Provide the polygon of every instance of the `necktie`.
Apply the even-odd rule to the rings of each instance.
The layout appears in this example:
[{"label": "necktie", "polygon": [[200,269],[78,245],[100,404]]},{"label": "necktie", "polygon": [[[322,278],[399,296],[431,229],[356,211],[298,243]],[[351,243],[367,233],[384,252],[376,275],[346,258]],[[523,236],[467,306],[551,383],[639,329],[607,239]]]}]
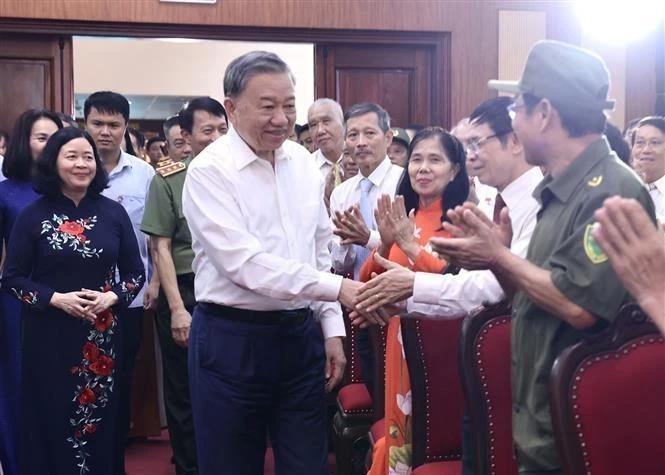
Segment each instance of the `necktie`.
[{"label": "necktie", "polygon": [[[361,192],[359,204],[360,211],[365,222],[370,230],[374,228],[373,207],[370,197],[370,192],[373,186],[372,182],[368,178],[363,178],[360,182]],[[358,278],[360,268],[371,252],[365,246],[355,245],[356,255],[354,263],[354,278]]]},{"label": "necktie", "polygon": [[506,205],[505,201],[503,199],[500,194],[497,194],[495,200],[494,208],[493,213],[493,222],[496,224],[500,224],[500,215],[501,211]]},{"label": "necktie", "polygon": [[649,191],[653,191],[657,189],[656,185],[654,184],[656,183],[651,183],[649,184],[648,185],[648,189]]}]

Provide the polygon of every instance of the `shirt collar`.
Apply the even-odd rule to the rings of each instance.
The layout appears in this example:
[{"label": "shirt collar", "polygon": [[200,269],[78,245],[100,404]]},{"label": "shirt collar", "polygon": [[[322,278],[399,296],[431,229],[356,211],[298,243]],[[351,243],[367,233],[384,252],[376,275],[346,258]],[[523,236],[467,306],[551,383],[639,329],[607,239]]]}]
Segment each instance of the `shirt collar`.
[{"label": "shirt collar", "polygon": [[109,174],[109,176],[113,176],[118,174],[122,172],[126,168],[134,168],[130,158],[130,155],[125,152],[121,150],[120,158],[116,166]]},{"label": "shirt collar", "polygon": [[662,177],[652,183],[652,185],[655,185],[656,189],[662,193],[665,194],[665,175],[662,176]]},{"label": "shirt collar", "polygon": [[533,195],[542,205],[544,196],[546,189],[555,196],[562,202],[566,202],[572,195],[574,191],[582,181],[586,179],[588,172],[600,161],[609,159],[611,152],[608,142],[603,137],[588,146],[558,177],[554,178],[548,175],[535,190]]},{"label": "shirt collar", "polygon": [[521,175],[507,186],[500,194],[509,210],[515,209],[525,202],[534,190],[543,179],[543,174],[539,167],[533,167]]},{"label": "shirt collar", "polygon": [[[257,160],[262,160],[254,152],[233,127],[230,127],[226,135],[219,139],[222,144],[224,139],[229,140],[227,145],[233,147],[234,151],[231,156],[238,170],[243,169],[251,163]],[[275,159],[276,162],[290,157],[284,152],[284,143],[279,148],[274,151]]]},{"label": "shirt collar", "polygon": [[357,176],[359,177],[357,185],[359,187],[360,182],[363,178],[367,178],[375,187],[379,187],[391,169],[392,163],[387,156],[386,156],[376,169],[367,177],[363,177],[359,172]]},{"label": "shirt collar", "polygon": [[332,167],[336,164],[340,163],[344,155],[340,155],[340,156],[335,163],[330,162],[321,151],[322,150],[318,149],[313,153],[316,164],[319,170],[325,166]]}]

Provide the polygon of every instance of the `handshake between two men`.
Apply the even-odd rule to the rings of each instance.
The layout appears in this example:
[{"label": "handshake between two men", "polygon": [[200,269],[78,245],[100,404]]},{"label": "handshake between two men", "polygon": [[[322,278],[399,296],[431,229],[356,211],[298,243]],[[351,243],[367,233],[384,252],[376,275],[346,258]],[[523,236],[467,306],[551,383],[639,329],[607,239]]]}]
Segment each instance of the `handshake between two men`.
[{"label": "handshake between two men", "polygon": [[[381,238],[381,244],[367,258],[359,275],[359,281],[345,279],[338,299],[349,311],[352,324],[364,328],[374,324],[384,326],[391,316],[398,315],[406,310],[406,302],[413,294],[416,275],[414,263],[423,261],[422,253],[428,253],[427,258],[444,261],[443,269],[462,268],[470,270],[491,269],[508,253],[512,236],[512,230],[508,210],[504,207],[497,223],[492,222],[475,204],[468,202],[447,211],[436,235],[426,240],[421,237],[421,230],[417,224],[414,209],[407,213],[403,196],[398,196],[393,200],[386,194],[379,198],[374,214],[377,229]],[[353,244],[364,246],[368,241],[370,232],[357,205],[342,212],[335,212],[333,218],[334,232],[340,239],[341,244]],[[397,262],[400,256],[406,256],[408,265]],[[503,286],[510,285],[497,276]]]}]

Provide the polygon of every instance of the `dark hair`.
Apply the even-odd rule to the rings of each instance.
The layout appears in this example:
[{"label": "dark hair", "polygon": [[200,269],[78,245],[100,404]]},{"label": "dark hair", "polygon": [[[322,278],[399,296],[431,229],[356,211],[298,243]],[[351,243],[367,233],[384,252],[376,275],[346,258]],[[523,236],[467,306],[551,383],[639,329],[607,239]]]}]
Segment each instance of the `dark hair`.
[{"label": "dark hair", "polygon": [[297,137],[299,136],[301,129],[302,131],[302,126],[296,123],[295,125],[294,123],[294,131]]},{"label": "dark hair", "polygon": [[128,129],[126,127],[124,134],[125,148],[125,152],[128,154],[139,157],[138,156],[138,152],[134,149]]},{"label": "dark hair", "polygon": [[84,120],[87,120],[90,111],[93,107],[100,112],[110,114],[116,114],[118,113],[122,115],[126,123],[129,121],[130,109],[129,103],[123,95],[110,91],[99,91],[90,95],[84,102]]},{"label": "dark hair", "polygon": [[175,115],[168,118],[164,121],[163,126],[164,140],[168,142],[169,133],[170,129],[176,126],[180,127],[180,123],[179,116]]},{"label": "dark hair", "polygon": [[158,142],[163,142],[164,140],[165,139],[160,136],[155,136],[148,139],[146,145],[146,150],[149,150],[153,143]]},{"label": "dark hair", "polygon": [[631,152],[630,147],[625,140],[620,129],[608,121],[605,128],[604,134],[611,148],[624,163],[629,164]]},{"label": "dark hair", "polygon": [[42,109],[29,109],[21,114],[16,121],[13,130],[13,139],[9,141],[7,151],[2,166],[2,173],[8,178],[25,181],[30,179],[34,164],[30,149],[30,137],[33,125],[40,119],[46,119],[50,120],[56,124],[58,128],[62,129],[62,123],[56,114],[50,111]]},{"label": "dark hair", "polygon": [[385,109],[379,105],[374,103],[357,103],[348,108],[344,115],[344,123],[346,124],[350,118],[361,116],[369,113],[373,113],[377,115],[378,124],[381,130],[385,133],[390,129],[390,119],[389,115]]},{"label": "dark hair", "polygon": [[130,135],[134,136],[139,147],[144,147],[146,142],[146,139],[144,134],[138,130],[134,128],[130,127],[127,127],[127,131],[128,131]]},{"label": "dark hair", "polygon": [[245,89],[249,80],[254,76],[258,74],[267,73],[277,74],[282,73],[287,73],[290,77],[292,82],[295,84],[295,79],[288,65],[276,54],[264,51],[252,51],[234,59],[228,66],[225,72],[223,84],[225,95],[231,98],[234,98],[241,94]]},{"label": "dark hair", "polygon": [[[576,138],[591,134],[603,134],[607,118],[603,111],[588,112],[580,113],[578,109],[567,108],[549,99],[548,99],[558,113],[563,127],[571,138]],[[527,112],[532,114],[534,107],[543,99],[525,92],[522,96]]]},{"label": "dark hair", "polygon": [[179,112],[178,116],[180,128],[191,134],[194,120],[194,113],[198,110],[206,111],[217,117],[223,117],[228,122],[226,111],[220,102],[210,97],[197,97],[189,102],[186,107]]},{"label": "dark hair", "polygon": [[508,107],[513,101],[510,97],[502,96],[486,100],[475,108],[469,117],[470,124],[479,125],[486,124],[493,132],[505,147],[507,140],[507,135],[513,131],[511,118],[508,112]]},{"label": "dark hair", "polygon": [[660,130],[661,134],[665,134],[665,117],[657,116],[649,116],[641,119],[638,123],[635,130],[647,125],[652,126]]},{"label": "dark hair", "polygon": [[7,145],[9,141],[9,134],[4,130],[0,129],[0,139],[4,138],[6,143]]},{"label": "dark hair", "polygon": [[297,133],[298,139],[300,139],[300,135],[305,132],[309,131],[310,127],[308,123],[306,123],[298,127]]},{"label": "dark hair", "polygon": [[61,112],[56,113],[56,114],[61,120],[64,126],[65,123],[72,127],[78,128],[78,125],[74,119],[69,115],[65,114]]},{"label": "dark hair", "polygon": [[35,175],[33,181],[33,185],[36,192],[48,196],[56,196],[61,194],[61,181],[57,171],[57,158],[62,147],[67,143],[78,138],[85,138],[91,145],[96,165],[96,174],[88,188],[88,194],[99,195],[106,187],[108,183],[108,177],[102,162],[98,154],[96,146],[91,136],[84,130],[78,128],[70,127],[68,128],[62,128],[51,136],[37,161]]},{"label": "dark hair", "polygon": [[[428,127],[418,132],[414,137],[409,147],[408,153],[409,161],[416,146],[425,139],[436,138],[441,146],[446,157],[458,170],[454,179],[444,188],[441,198],[443,215],[441,221],[449,221],[446,213],[448,209],[452,209],[466,201],[469,193],[469,179],[465,165],[466,159],[463,147],[459,140],[440,127]],[[418,210],[420,199],[411,184],[407,165],[397,187],[397,195],[403,195],[407,212],[413,209]]]}]

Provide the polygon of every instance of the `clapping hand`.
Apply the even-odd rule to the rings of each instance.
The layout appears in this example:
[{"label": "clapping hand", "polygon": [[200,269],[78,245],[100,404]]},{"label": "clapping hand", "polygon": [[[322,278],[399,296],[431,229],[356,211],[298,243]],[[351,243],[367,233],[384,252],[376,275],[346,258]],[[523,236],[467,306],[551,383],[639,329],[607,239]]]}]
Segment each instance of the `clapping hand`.
[{"label": "clapping hand", "polygon": [[473,204],[468,202],[463,205],[448,211],[448,217],[452,221],[443,223],[443,228],[453,236],[449,238],[434,237],[429,240],[434,251],[441,255],[445,256],[457,265],[467,269],[488,269],[493,267],[499,254],[509,246],[512,235],[512,228],[507,208],[501,211],[499,226],[495,224]]},{"label": "clapping hand", "polygon": [[333,233],[341,238],[341,244],[355,244],[363,246],[366,245],[370,237],[370,231],[362,216],[358,205],[354,205],[342,213],[337,211],[332,219],[336,229],[333,230]]}]

